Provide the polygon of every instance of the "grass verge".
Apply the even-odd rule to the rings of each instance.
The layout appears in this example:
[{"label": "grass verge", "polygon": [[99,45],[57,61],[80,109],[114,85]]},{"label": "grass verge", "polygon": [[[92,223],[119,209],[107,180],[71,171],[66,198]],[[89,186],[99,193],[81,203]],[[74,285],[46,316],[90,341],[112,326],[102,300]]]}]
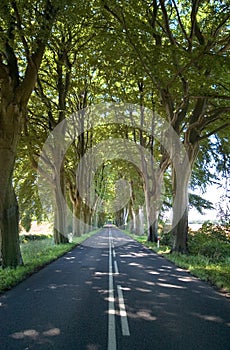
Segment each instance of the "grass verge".
[{"label": "grass verge", "polygon": [[10,289],[22,281],[35,272],[36,272],[46,265],[60,257],[99,231],[96,230],[89,233],[85,234],[80,237],[75,237],[72,243],[57,245],[54,244],[52,238],[48,238],[40,240],[27,241],[26,243],[21,243],[21,249],[24,265],[13,269],[12,268],[0,269],[0,292],[2,292]]},{"label": "grass verge", "polygon": [[[134,239],[145,246],[154,251],[168,260],[172,262],[177,266],[185,269],[195,276],[217,288],[222,293],[226,294],[226,296],[230,296],[230,257],[228,256],[221,259],[218,257],[209,257],[198,253],[196,254],[191,253],[187,255],[178,253],[170,253],[170,247],[166,245],[161,245],[158,249],[156,243],[147,242],[146,236],[141,236],[135,235],[125,231],[129,235]],[[230,253],[230,246],[228,243],[228,249]]]}]

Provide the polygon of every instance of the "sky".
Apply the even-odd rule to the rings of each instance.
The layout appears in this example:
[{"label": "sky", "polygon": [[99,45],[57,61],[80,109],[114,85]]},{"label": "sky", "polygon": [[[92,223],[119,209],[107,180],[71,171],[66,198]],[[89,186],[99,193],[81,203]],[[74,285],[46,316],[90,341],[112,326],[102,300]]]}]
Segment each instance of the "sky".
[{"label": "sky", "polygon": [[[220,202],[221,201],[221,197],[225,192],[224,187],[220,187],[216,185],[208,185],[205,193],[203,193],[197,189],[198,190],[192,192],[201,196],[201,197],[210,201],[213,203],[213,207],[216,207],[219,201]],[[190,209],[189,214],[189,221],[198,220],[205,221],[207,220],[212,221],[218,219],[216,210],[204,210],[204,215],[202,215],[195,209]]]}]

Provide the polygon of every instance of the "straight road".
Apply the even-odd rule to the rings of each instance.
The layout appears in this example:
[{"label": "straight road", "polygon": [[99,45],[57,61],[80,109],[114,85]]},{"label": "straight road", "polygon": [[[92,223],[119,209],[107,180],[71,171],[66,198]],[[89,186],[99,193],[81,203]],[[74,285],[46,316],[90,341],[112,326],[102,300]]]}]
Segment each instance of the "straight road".
[{"label": "straight road", "polygon": [[104,228],[97,234],[61,258],[41,270],[0,297],[0,350],[7,350],[110,350],[218,350],[230,350],[230,301],[215,291],[209,286],[145,248],[115,228]]}]

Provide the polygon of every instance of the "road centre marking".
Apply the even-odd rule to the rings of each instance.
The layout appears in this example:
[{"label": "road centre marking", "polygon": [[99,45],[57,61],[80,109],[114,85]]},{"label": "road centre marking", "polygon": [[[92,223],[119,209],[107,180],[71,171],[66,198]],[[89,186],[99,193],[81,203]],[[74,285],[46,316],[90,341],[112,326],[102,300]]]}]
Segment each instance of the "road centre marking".
[{"label": "road centre marking", "polygon": [[116,350],[116,339],[115,320],[115,309],[114,294],[113,273],[112,257],[111,236],[111,232],[109,229],[109,300],[108,321],[108,350]]},{"label": "road centre marking", "polygon": [[117,266],[117,262],[115,259],[114,264],[114,266],[115,274],[119,274],[118,265]]},{"label": "road centre marking", "polygon": [[118,295],[119,306],[120,310],[121,324],[122,332],[123,336],[130,336],[129,326],[128,323],[127,314],[126,310],[123,295],[122,288],[119,284],[117,287]]},{"label": "road centre marking", "polygon": [[[115,296],[113,275],[113,262],[114,264],[114,270],[115,274],[119,274],[118,265],[115,259],[116,255],[113,242],[112,235],[109,228],[109,297],[108,302],[109,300],[108,311],[108,350],[117,350],[116,329],[116,320],[115,316],[116,312],[115,307]],[[122,336],[130,336],[130,332],[125,304],[121,285],[117,285],[117,290],[121,324]],[[113,260],[114,257],[114,262]]]}]

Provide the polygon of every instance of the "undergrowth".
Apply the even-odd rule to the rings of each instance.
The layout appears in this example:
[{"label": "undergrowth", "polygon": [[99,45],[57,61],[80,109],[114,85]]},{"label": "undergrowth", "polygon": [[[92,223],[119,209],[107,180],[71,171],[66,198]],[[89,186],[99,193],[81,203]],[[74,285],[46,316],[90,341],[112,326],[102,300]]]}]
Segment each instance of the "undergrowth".
[{"label": "undergrowth", "polygon": [[85,234],[80,237],[75,237],[72,243],[65,244],[55,245],[52,238],[52,235],[26,235],[21,238],[21,251],[24,264],[23,266],[19,266],[14,269],[10,268],[0,269],[0,292],[10,289],[29,276],[51,262],[55,260],[69,251],[77,245],[83,242],[83,241],[97,232],[96,230],[86,234]]}]

